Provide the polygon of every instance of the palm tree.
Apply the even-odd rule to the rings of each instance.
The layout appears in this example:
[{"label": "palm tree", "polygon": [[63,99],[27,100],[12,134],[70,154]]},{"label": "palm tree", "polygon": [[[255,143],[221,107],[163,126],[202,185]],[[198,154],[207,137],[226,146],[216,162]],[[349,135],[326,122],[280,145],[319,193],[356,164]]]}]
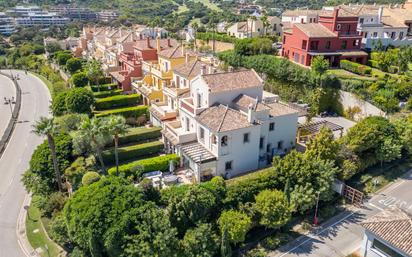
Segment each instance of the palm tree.
[{"label": "palm tree", "polygon": [[267,29],[270,25],[270,22],[269,22],[267,14],[264,14],[260,19],[262,23],[263,27],[263,35],[266,36],[267,34]]},{"label": "palm tree", "polygon": [[250,32],[251,30],[250,34],[250,38],[254,37],[253,36],[253,28],[254,24],[257,19],[258,18],[254,15],[253,15],[249,18],[253,21],[251,23],[251,27]]},{"label": "palm tree", "polygon": [[100,90],[100,86],[99,79],[103,76],[103,72],[101,68],[101,63],[97,60],[91,60],[87,62],[87,75],[89,79],[90,80],[94,82],[98,87],[99,92]]},{"label": "palm tree", "polygon": [[126,125],[126,121],[124,117],[122,116],[111,116],[106,119],[106,123],[107,129],[109,134],[113,136],[114,143],[115,147],[115,153],[116,171],[116,175],[118,175],[119,171],[118,167],[119,165],[118,154],[118,150],[119,136],[122,135],[126,134],[128,130],[128,126]]},{"label": "palm tree", "polygon": [[57,158],[55,143],[54,139],[55,127],[53,118],[40,117],[40,120],[36,121],[36,123],[32,126],[33,128],[32,132],[37,135],[40,136],[46,136],[50,150],[53,163],[53,167],[55,172],[56,179],[58,186],[59,191],[62,191],[62,186],[61,175],[59,169]]},{"label": "palm tree", "polygon": [[77,149],[82,147],[79,142],[83,143],[83,147],[90,148],[97,156],[99,160],[103,173],[107,173],[102,155],[102,150],[105,144],[105,140],[108,135],[108,130],[106,124],[102,118],[94,118],[90,119],[89,117],[85,117],[82,121],[80,125],[79,129],[74,138],[76,143],[74,145]]}]

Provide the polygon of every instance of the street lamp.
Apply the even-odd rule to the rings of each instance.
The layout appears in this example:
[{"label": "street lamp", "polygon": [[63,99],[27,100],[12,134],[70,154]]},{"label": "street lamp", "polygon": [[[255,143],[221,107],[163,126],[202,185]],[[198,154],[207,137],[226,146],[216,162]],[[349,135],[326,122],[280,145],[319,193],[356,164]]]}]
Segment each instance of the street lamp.
[{"label": "street lamp", "polygon": [[13,96],[11,99],[6,97],[4,97],[5,104],[8,104],[9,105],[12,118],[13,118],[13,113],[12,104],[15,103],[14,98]]}]

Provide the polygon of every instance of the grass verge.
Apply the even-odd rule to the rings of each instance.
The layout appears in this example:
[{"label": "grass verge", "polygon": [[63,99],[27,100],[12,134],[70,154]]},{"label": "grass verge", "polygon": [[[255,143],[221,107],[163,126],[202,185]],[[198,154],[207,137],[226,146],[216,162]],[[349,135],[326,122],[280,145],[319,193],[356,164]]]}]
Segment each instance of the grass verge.
[{"label": "grass verge", "polygon": [[40,256],[45,257],[55,257],[64,252],[58,245],[49,238],[47,234],[43,225],[40,210],[36,207],[36,203],[40,199],[36,196],[34,196],[30,205],[26,219],[26,232],[28,240],[33,248],[39,252],[40,252]]}]

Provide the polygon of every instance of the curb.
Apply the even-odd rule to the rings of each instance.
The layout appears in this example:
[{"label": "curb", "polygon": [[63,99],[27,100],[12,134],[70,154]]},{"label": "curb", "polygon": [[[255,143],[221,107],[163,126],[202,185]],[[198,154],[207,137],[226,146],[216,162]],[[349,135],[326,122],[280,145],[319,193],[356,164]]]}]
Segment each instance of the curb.
[{"label": "curb", "polygon": [[31,195],[27,194],[26,194],[25,198],[19,212],[16,229],[17,239],[19,245],[24,254],[28,257],[40,257],[40,255],[33,249],[28,240],[26,232],[26,223],[25,223],[27,215],[26,206],[30,206],[31,200]]}]

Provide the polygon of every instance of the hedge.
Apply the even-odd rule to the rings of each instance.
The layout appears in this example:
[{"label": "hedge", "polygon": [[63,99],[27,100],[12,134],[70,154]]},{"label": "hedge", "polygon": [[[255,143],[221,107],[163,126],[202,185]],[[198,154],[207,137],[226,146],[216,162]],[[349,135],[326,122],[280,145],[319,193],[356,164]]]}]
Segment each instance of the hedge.
[{"label": "hedge", "polygon": [[97,99],[95,103],[95,106],[96,110],[104,110],[116,108],[129,106],[133,106],[139,104],[141,100],[141,95],[139,94],[131,94],[129,95],[117,95],[109,97]]},{"label": "hedge", "polygon": [[[175,154],[168,154],[170,155],[161,156],[135,161],[119,166],[119,174],[127,178],[130,178],[134,180],[141,177],[142,174],[153,171],[168,171],[169,167],[169,161],[179,162],[180,158]],[[116,167],[113,167],[108,170],[109,175],[116,175]],[[137,166],[141,166],[141,170],[136,169]]]},{"label": "hedge", "polygon": [[220,33],[202,32],[197,32],[196,34],[196,38],[202,40],[206,41],[210,41],[214,39],[217,41],[232,43],[235,43],[237,39],[237,38],[229,36],[230,35]]},{"label": "hedge", "polygon": [[[119,161],[122,162],[134,159],[140,157],[153,155],[158,153],[163,150],[163,143],[159,141],[153,141],[147,143],[139,144],[125,147],[121,147],[118,149],[118,153]],[[106,164],[111,164],[115,163],[115,154],[114,149],[110,149],[103,152],[103,158]]]},{"label": "hedge", "polygon": [[118,89],[116,90],[107,91],[95,92],[93,93],[95,98],[104,98],[113,96],[117,95],[121,95],[123,91],[122,89]]},{"label": "hedge", "polygon": [[[120,137],[119,140],[119,145],[123,145],[131,143],[136,143],[151,140],[156,139],[161,137],[161,128],[159,127],[153,127],[149,128],[143,127],[136,127],[138,128],[133,128],[129,130],[129,132],[125,135]],[[111,142],[109,142],[108,146],[114,146],[114,144],[112,140]]]},{"label": "hedge", "polygon": [[[111,84],[102,84],[99,86],[95,85],[91,86],[91,90],[94,92],[109,91],[111,91],[118,88],[118,85],[114,83],[109,83]],[[100,86],[100,91],[99,89]]]},{"label": "hedge", "polygon": [[356,74],[363,75],[370,75],[372,71],[372,68],[368,66],[353,62],[346,60],[341,60],[340,63],[340,67],[345,70],[352,72]]},{"label": "hedge", "polygon": [[126,118],[131,118],[129,117],[137,118],[143,115],[147,115],[148,113],[148,106],[135,106],[133,107],[120,108],[118,109],[109,110],[98,112],[95,115],[95,117],[103,117],[113,115],[121,115],[125,117]]}]

